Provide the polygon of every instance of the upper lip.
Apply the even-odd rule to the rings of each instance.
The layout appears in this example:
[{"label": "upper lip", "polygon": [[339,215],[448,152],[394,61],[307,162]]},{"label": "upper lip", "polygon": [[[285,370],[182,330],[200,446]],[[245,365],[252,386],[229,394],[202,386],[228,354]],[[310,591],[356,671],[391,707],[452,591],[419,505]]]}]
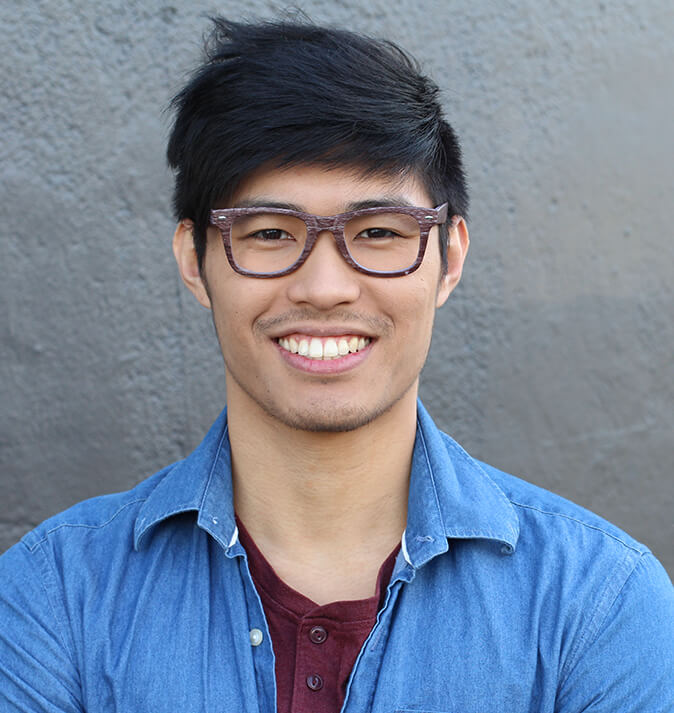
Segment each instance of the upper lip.
[{"label": "upper lip", "polygon": [[272,339],[277,339],[289,336],[293,334],[300,334],[309,336],[322,337],[357,336],[362,337],[373,338],[374,335],[367,331],[353,326],[333,325],[324,324],[320,325],[294,324],[281,329],[272,331],[269,335]]}]

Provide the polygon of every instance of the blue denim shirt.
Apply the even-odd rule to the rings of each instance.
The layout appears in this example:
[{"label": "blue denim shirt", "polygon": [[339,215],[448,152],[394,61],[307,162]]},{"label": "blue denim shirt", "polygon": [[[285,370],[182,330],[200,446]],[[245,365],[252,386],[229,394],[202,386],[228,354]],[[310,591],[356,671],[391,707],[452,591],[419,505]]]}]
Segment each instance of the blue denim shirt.
[{"label": "blue denim shirt", "polygon": [[[343,710],[350,713],[410,711],[432,713],[665,712],[674,710],[674,590],[664,570],[644,546],[598,517],[554,495],[476,461],[437,429],[420,404],[411,477],[407,526],[383,607],[353,669]],[[232,503],[229,445],[224,412],[195,452],[127,492],[86,501],[43,523],[0,558],[0,711],[160,713],[246,712],[275,711],[274,653],[260,600],[249,575],[246,553],[238,541]]]}]

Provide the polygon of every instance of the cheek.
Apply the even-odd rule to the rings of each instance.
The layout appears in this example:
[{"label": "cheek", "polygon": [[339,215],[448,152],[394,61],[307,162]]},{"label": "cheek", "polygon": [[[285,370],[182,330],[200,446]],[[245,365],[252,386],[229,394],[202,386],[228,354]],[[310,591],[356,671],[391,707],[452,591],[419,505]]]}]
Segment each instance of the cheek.
[{"label": "cheek", "polygon": [[410,306],[410,310],[416,313],[419,320],[422,322],[432,321],[435,310],[435,306],[438,290],[438,280],[434,275],[430,276],[425,274],[419,276],[420,278],[410,289],[407,300]]},{"label": "cheek", "polygon": [[[436,281],[421,277],[409,285],[405,285],[405,289],[394,289],[389,292],[384,303],[388,305],[386,311],[400,335],[424,342],[429,338],[434,319],[437,288]],[[410,347],[414,348],[416,343],[409,343]]]},{"label": "cheek", "polygon": [[267,289],[271,286],[265,281],[233,275],[225,277],[220,276],[212,290],[212,307],[214,320],[223,351],[232,352],[250,347],[251,342],[262,338],[255,328],[258,319],[269,314],[271,309],[276,302],[273,290]]}]

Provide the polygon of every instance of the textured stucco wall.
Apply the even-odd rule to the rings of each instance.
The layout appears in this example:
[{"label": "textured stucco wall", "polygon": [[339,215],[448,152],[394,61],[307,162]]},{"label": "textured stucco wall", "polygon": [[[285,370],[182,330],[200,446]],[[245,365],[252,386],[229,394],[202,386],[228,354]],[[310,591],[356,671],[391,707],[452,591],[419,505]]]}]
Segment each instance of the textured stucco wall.
[{"label": "textured stucco wall", "polygon": [[[422,391],[431,413],[475,455],[589,506],[647,542],[674,574],[673,355],[674,93],[674,12],[671,0],[468,2],[385,0],[311,1],[303,5],[313,18],[393,38],[415,54],[441,85],[449,118],[461,134],[472,188],[471,251],[463,283],[440,314]],[[44,517],[88,496],[126,488],[194,447],[224,402],[222,367],[209,319],[180,284],[171,256],[170,180],[163,155],[168,123],[161,111],[197,57],[206,13],[218,11],[240,17],[241,3],[91,2],[87,0],[2,3],[0,43],[0,232],[2,243],[0,382],[0,551]],[[275,5],[257,0],[246,3],[248,14],[270,16]]]}]

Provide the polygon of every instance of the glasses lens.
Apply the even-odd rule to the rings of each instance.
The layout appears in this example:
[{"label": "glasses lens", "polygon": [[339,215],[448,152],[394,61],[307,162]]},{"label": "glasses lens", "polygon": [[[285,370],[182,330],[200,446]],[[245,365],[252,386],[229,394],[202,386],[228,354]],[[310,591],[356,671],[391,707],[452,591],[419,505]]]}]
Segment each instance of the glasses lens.
[{"label": "glasses lens", "polygon": [[419,253],[419,245],[421,232],[418,221],[410,215],[391,212],[357,216],[348,221],[344,229],[344,235],[347,247],[352,258],[360,265],[370,270],[395,272],[397,270],[404,270],[414,264]]},{"label": "glasses lens", "polygon": [[306,242],[307,232],[304,221],[295,217],[273,212],[266,212],[246,215],[234,219],[231,230],[231,245],[233,258],[238,266],[248,271],[266,274],[281,271],[293,265],[300,256]]},{"label": "glasses lens", "polygon": [[416,219],[410,215],[393,212],[360,215],[351,219],[345,224],[345,238],[348,250],[354,260],[364,268],[379,271],[394,271],[403,270],[414,264],[418,255],[420,240],[420,226]]}]

